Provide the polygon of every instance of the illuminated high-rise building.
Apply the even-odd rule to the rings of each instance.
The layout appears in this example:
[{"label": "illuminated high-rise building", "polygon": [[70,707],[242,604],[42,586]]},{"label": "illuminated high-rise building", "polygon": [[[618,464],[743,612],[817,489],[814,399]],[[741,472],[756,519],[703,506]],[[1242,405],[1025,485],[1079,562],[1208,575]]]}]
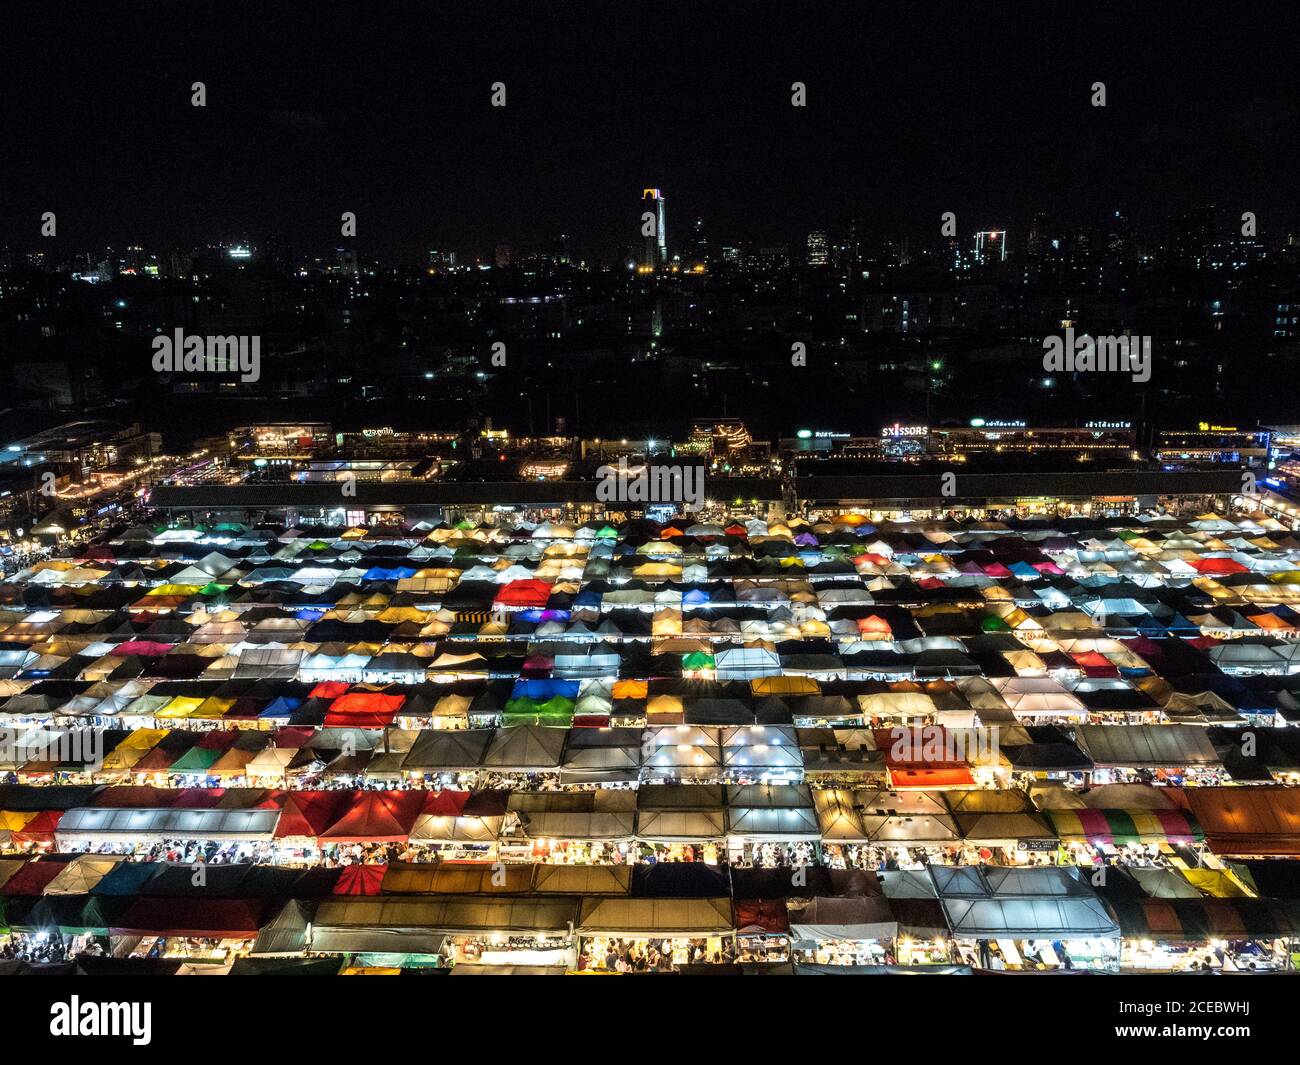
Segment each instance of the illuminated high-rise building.
[{"label": "illuminated high-rise building", "polygon": [[829,262],[829,243],[825,232],[818,230],[809,233],[806,240],[806,263],[811,266],[826,266]]},{"label": "illuminated high-rise building", "polygon": [[975,234],[973,261],[979,265],[986,265],[1005,261],[1007,257],[1007,230],[994,230],[992,231],[982,231]]},{"label": "illuminated high-rise building", "polygon": [[642,193],[642,220],[646,213],[653,214],[655,222],[652,232],[645,235],[644,255],[642,265],[652,269],[658,269],[668,261],[666,237],[666,199],[659,188],[645,188]]}]

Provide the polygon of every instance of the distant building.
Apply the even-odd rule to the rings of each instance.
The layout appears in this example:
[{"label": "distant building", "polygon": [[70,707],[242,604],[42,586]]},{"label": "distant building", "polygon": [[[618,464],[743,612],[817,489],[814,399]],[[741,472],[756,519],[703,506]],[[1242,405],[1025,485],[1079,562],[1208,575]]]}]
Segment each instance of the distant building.
[{"label": "distant building", "polygon": [[818,230],[809,233],[806,242],[806,261],[809,266],[825,266],[829,264],[829,243],[825,231]]},{"label": "distant building", "polygon": [[790,250],[788,244],[779,246],[761,247],[747,254],[745,260],[745,270],[751,273],[768,273],[788,270],[790,266]]},{"label": "distant building", "polygon": [[704,220],[697,217],[691,225],[691,239],[688,258],[692,263],[700,263],[707,262],[709,258],[709,246],[704,227]]},{"label": "distant building", "polygon": [[661,189],[655,188],[645,188],[642,193],[642,221],[647,213],[654,216],[653,232],[646,233],[644,237],[644,252],[641,266],[657,270],[668,261],[666,234],[666,199]]},{"label": "distant building", "polygon": [[1003,230],[980,231],[975,234],[973,250],[973,261],[975,265],[988,265],[1007,261],[1007,231]]},{"label": "distant building", "polygon": [[1209,204],[1184,212],[1170,219],[1166,249],[1167,265],[1176,269],[1201,270],[1209,264],[1218,233],[1216,205]]},{"label": "distant building", "polygon": [[752,435],[743,420],[732,418],[693,421],[684,449],[716,458],[744,459],[753,443]]},{"label": "distant building", "polygon": [[457,258],[455,251],[447,251],[430,249],[427,254],[427,266],[430,271],[436,273],[443,273],[455,269]]},{"label": "distant building", "polygon": [[349,247],[338,247],[336,251],[336,272],[352,278],[358,275],[358,262],[355,248]]},{"label": "distant building", "polygon": [[1168,469],[1180,469],[1219,465],[1263,466],[1268,460],[1269,431],[1200,421],[1195,429],[1183,430],[1163,430],[1157,433],[1153,456]]}]

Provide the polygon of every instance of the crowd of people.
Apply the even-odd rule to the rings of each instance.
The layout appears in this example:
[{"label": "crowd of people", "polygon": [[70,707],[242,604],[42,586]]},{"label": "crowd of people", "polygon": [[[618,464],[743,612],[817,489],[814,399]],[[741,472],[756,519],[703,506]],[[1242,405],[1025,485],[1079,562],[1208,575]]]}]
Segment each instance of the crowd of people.
[{"label": "crowd of people", "polygon": [[681,964],[732,964],[736,960],[731,942],[724,939],[710,951],[708,941],[703,939],[691,939],[675,949],[673,942],[665,939],[629,940],[599,938],[586,941],[577,961],[578,970],[599,970],[623,973],[654,972],[671,972]]},{"label": "crowd of people", "polygon": [[36,964],[62,963],[70,959],[63,941],[55,935],[42,940],[24,936],[21,940],[12,939],[0,945],[0,961],[21,961]]}]

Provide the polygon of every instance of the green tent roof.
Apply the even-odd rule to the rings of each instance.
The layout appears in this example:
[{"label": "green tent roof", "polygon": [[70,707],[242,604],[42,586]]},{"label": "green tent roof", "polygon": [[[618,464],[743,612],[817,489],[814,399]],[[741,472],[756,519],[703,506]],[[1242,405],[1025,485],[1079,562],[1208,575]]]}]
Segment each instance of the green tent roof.
[{"label": "green tent roof", "polygon": [[209,768],[217,761],[222,752],[216,750],[194,746],[169,767],[168,772],[200,772]]},{"label": "green tent roof", "polygon": [[545,701],[539,701],[522,697],[509,700],[503,712],[503,725],[533,724],[537,725],[560,726],[569,724],[573,719],[575,701],[565,696],[555,695]]}]

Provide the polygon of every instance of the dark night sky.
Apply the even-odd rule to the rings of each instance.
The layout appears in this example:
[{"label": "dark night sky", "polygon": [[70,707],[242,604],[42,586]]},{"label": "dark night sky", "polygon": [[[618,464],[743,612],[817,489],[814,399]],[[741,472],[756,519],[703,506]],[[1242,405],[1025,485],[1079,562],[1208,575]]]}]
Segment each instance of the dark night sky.
[{"label": "dark night sky", "polygon": [[[526,248],[562,230],[573,233],[577,250],[602,255],[634,240],[642,185],[660,184],[669,196],[670,244],[689,217],[704,216],[712,240],[783,241],[857,216],[865,236],[931,235],[943,210],[957,211],[961,230],[1019,224],[1033,209],[1048,208],[1064,221],[1091,221],[1121,205],[1142,225],[1185,205],[1214,199],[1229,211],[1255,210],[1266,235],[1294,220],[1300,107],[1296,4],[1233,6],[1193,15],[1161,4],[1147,16],[1081,4],[710,4],[650,4],[523,4],[313,4],[291,17],[277,5],[132,3],[6,6],[0,49],[0,243],[39,244],[39,214],[54,209],[66,250],[134,240],[168,244],[286,232],[301,251],[332,247],[341,210],[358,211],[361,252],[410,256],[432,245],[482,253],[501,240]],[[509,86],[506,110],[489,107],[489,86],[499,79]],[[795,79],[808,84],[808,108],[791,108],[788,89]],[[208,86],[209,107],[192,109],[189,85],[199,79]],[[1108,107],[1089,106],[1090,84],[1107,83]]]}]

